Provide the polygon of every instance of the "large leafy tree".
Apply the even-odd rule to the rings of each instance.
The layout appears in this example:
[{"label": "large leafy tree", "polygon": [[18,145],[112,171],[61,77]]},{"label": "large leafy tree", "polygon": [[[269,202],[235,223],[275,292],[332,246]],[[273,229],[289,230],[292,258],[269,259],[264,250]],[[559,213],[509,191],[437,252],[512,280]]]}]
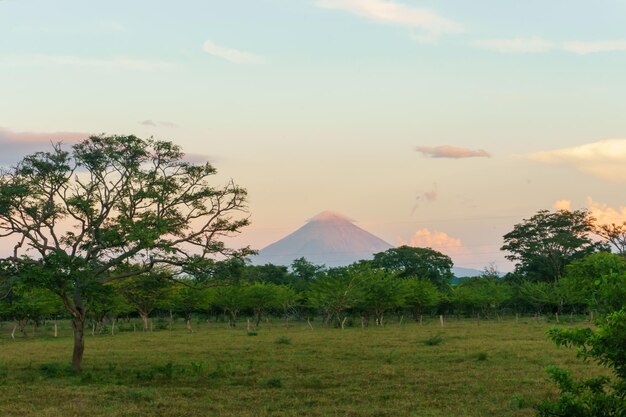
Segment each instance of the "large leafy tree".
[{"label": "large leafy tree", "polygon": [[[60,144],[54,145],[52,150],[27,156],[17,166],[0,175],[0,237],[16,242],[9,261],[26,264],[38,273],[31,274],[33,285],[51,290],[59,296],[71,317],[74,334],[73,368],[80,371],[84,350],[84,331],[89,293],[105,283],[146,273],[160,265],[171,267],[173,275],[200,272],[209,260],[218,255],[225,257],[246,257],[250,250],[231,250],[222,243],[223,237],[236,233],[249,222],[245,214],[246,192],[231,181],[220,187],[212,186],[208,180],[217,172],[209,163],[195,164],[184,161],[181,149],[170,142],[126,136],[101,136],[91,137],[67,150]],[[126,263],[133,263],[137,268],[122,268]]]},{"label": "large leafy tree", "polygon": [[452,269],[453,263],[450,257],[444,254],[430,248],[423,248],[407,246],[405,245],[375,254],[372,263],[374,266],[394,273],[400,278],[418,278],[427,279],[441,289],[448,288],[450,281],[453,277]]},{"label": "large leafy tree", "polygon": [[516,263],[516,271],[535,281],[558,281],[563,275],[566,265],[599,249],[605,247],[592,239],[591,234],[593,227],[593,218],[585,210],[569,211],[564,210],[553,212],[542,210],[523,222],[515,225],[512,231],[504,235],[504,244],[501,249],[510,253],[505,257]]}]

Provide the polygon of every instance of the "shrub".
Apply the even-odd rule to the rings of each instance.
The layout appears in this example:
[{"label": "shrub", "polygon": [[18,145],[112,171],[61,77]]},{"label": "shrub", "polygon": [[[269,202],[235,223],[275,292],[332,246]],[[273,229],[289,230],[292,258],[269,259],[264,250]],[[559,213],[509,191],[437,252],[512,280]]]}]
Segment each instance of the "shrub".
[{"label": "shrub", "polygon": [[291,343],[291,338],[284,336],[282,336],[278,338],[275,343],[281,345],[290,345]]},{"label": "shrub", "polygon": [[423,341],[424,344],[428,346],[433,346],[440,345],[445,340],[439,335],[435,335]]}]

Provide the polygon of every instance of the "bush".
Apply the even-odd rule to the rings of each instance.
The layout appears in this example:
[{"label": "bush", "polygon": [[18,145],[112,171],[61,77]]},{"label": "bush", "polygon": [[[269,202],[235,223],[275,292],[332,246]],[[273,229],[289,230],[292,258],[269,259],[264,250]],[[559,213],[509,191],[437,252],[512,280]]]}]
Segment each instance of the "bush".
[{"label": "bush", "polygon": [[560,394],[556,401],[544,401],[537,405],[538,415],[543,417],[554,416],[593,417],[626,417],[626,349],[626,307],[597,321],[598,330],[594,331],[590,329],[571,329],[565,330],[553,329],[549,330],[549,336],[560,346],[577,347],[578,355],[585,359],[591,358],[610,369],[614,373],[614,378],[603,377],[586,379],[579,381],[573,379],[570,372],[554,366],[548,367],[547,371],[552,379],[558,386]]},{"label": "bush", "polygon": [[444,340],[440,335],[435,335],[423,341],[424,344],[428,346],[434,346],[442,344]]},{"label": "bush", "polygon": [[282,336],[278,338],[275,343],[281,345],[290,345],[291,343],[291,338],[284,336]]}]

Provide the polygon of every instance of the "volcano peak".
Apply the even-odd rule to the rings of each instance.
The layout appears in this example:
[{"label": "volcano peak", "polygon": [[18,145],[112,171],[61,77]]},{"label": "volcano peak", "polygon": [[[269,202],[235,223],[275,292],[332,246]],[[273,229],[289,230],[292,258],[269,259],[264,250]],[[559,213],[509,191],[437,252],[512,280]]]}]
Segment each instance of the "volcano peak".
[{"label": "volcano peak", "polygon": [[354,220],[343,215],[339,213],[327,210],[319,213],[306,221],[307,223],[316,222],[345,222],[354,223]]}]

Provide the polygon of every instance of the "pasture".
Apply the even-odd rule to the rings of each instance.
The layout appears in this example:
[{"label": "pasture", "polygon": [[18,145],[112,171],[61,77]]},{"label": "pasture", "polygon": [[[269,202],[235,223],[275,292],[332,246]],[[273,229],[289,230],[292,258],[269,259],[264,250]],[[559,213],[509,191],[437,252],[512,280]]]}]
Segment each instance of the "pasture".
[{"label": "pasture", "polygon": [[[69,367],[72,345],[71,330],[68,323],[61,323],[58,338],[52,337],[52,324],[37,330],[37,335],[9,337],[13,326],[5,322],[0,331],[0,416],[7,417],[70,417],[86,415],[97,417],[168,416],[373,416],[533,416],[532,403],[557,393],[544,370],[549,363],[565,366],[579,376],[603,372],[599,367],[577,361],[574,350],[558,348],[544,336],[550,324],[530,318],[494,321],[457,320],[450,317],[442,328],[436,319],[425,320],[423,325],[409,322],[369,328],[349,327],[344,330],[323,327],[319,321],[313,323],[313,330],[304,322],[285,324],[282,320],[263,324],[256,332],[248,333],[244,322],[233,330],[222,323],[194,322],[194,333],[187,332],[183,322],[177,321],[172,330],[163,329],[147,332],[133,332],[127,323],[114,337],[107,333],[86,337],[85,368],[81,375],[74,374]],[[559,324],[563,327],[587,324]]]}]

